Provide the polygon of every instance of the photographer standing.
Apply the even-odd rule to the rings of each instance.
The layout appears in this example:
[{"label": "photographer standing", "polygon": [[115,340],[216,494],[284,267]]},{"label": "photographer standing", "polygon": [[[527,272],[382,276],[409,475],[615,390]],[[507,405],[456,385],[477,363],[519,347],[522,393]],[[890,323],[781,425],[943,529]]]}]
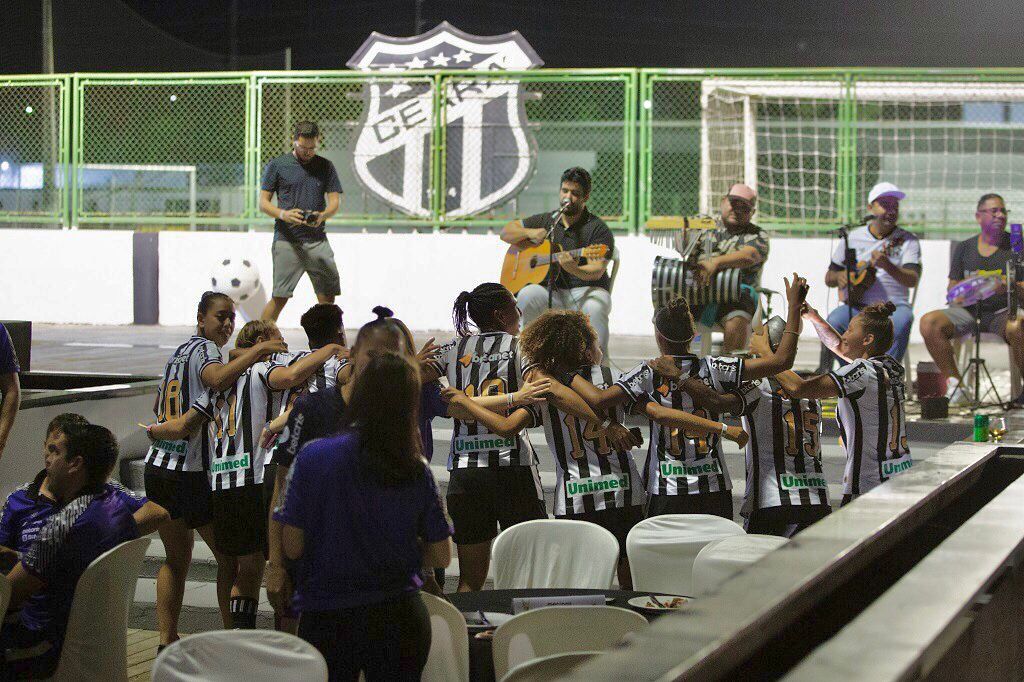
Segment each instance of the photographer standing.
[{"label": "photographer standing", "polygon": [[[263,310],[262,319],[276,321],[304,272],[309,275],[319,303],[333,303],[340,290],[339,276],[333,252],[326,237],[324,222],[338,212],[342,188],[334,165],[327,159],[316,154],[320,134],[316,122],[300,121],[293,128],[291,152],[269,160],[261,180],[260,211],[275,219],[275,234],[272,248],[273,264],[273,286],[272,297]],[[277,207],[271,202],[275,192],[278,198]]]}]

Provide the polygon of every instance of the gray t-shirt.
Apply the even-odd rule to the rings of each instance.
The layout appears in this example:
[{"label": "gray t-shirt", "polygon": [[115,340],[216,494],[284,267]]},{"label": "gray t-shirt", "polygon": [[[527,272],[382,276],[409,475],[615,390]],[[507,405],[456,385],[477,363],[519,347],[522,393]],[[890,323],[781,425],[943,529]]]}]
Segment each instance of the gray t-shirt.
[{"label": "gray t-shirt", "polygon": [[[309,211],[323,211],[326,207],[325,193],[342,192],[341,184],[334,165],[327,159],[318,155],[305,164],[301,164],[292,152],[270,160],[264,170],[260,189],[276,193],[279,207],[286,210],[297,208]],[[316,242],[326,239],[325,228],[302,225],[293,225],[277,219],[275,223],[275,239],[304,242]]]},{"label": "gray t-shirt", "polygon": [[[953,244],[950,262],[949,279],[959,281],[979,276],[1002,275],[1004,282],[1007,274],[1007,263],[1012,254],[1009,234],[1004,232],[998,249],[992,254],[986,257],[980,256],[977,246],[979,237],[975,236]],[[995,295],[981,301],[979,305],[980,312],[995,312],[1007,306],[1006,295]]]}]

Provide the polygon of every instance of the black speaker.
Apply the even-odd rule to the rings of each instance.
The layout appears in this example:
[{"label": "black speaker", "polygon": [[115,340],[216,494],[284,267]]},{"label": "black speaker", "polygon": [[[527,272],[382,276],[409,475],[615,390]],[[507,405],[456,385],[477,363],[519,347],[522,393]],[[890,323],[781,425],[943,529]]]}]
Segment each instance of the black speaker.
[{"label": "black speaker", "polygon": [[22,372],[28,372],[31,368],[31,345],[32,325],[31,321],[14,321],[0,320],[0,322],[6,329],[10,336],[19,365]]}]

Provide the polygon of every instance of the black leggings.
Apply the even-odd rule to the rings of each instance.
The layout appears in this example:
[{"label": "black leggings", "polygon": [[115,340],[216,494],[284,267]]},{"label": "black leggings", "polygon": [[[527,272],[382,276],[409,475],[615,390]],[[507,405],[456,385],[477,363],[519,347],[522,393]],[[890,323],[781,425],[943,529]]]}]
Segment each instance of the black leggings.
[{"label": "black leggings", "polygon": [[419,680],[429,653],[431,638],[430,615],[417,592],[387,602],[331,611],[306,611],[301,614],[297,634],[319,650],[327,662],[331,680],[357,680],[360,672],[364,672],[366,680]]}]

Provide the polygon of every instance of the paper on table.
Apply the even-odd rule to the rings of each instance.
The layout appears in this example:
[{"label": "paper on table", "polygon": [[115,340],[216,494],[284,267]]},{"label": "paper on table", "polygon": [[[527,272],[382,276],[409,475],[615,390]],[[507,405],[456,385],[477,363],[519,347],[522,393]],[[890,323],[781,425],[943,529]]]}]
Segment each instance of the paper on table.
[{"label": "paper on table", "polygon": [[592,594],[588,595],[568,595],[562,596],[556,595],[541,597],[512,598],[512,609],[514,615],[533,609],[551,606],[585,606],[589,605],[596,606],[605,604],[605,594]]}]

